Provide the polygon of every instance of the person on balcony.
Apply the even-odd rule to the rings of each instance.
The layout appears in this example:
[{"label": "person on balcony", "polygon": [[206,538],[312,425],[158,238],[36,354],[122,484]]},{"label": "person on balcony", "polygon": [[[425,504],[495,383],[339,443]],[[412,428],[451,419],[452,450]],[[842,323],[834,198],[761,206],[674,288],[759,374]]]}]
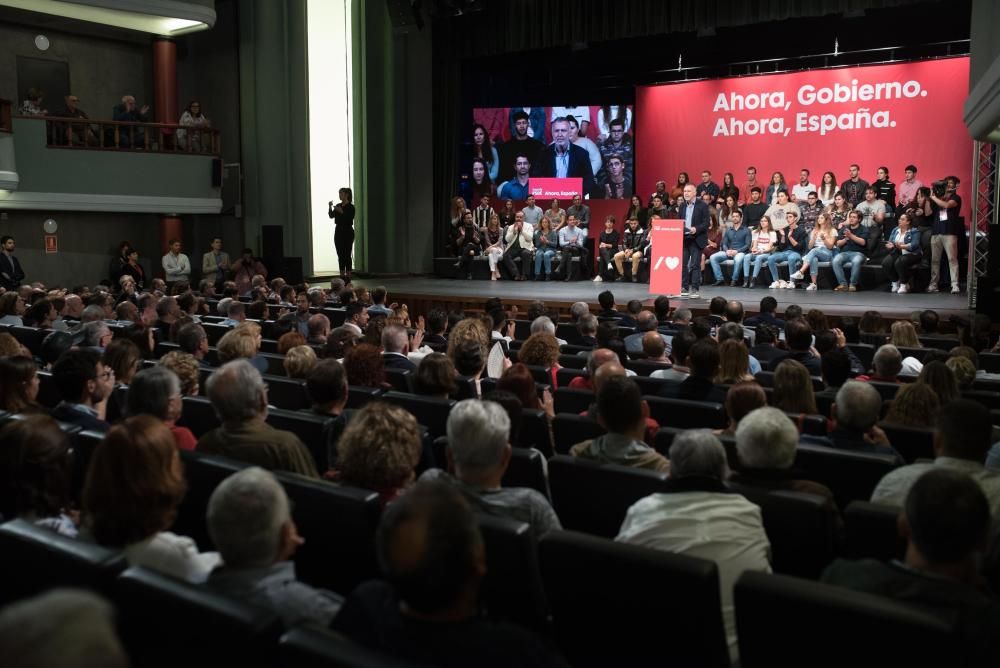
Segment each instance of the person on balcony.
[{"label": "person on balcony", "polygon": [[[99,141],[93,127],[88,123],[68,123],[59,130],[57,139],[60,144],[78,146],[96,146]],[[78,106],[80,100],[76,95],[71,94],[64,96],[64,107],[56,112],[56,116],[65,118],[89,120],[89,116]]]},{"label": "person on balcony", "polygon": [[201,111],[200,101],[192,100],[179,119],[179,125],[194,128],[190,131],[179,128],[176,133],[178,145],[181,149],[193,152],[203,152],[203,147],[211,149],[212,144],[210,136],[201,130],[211,128],[211,122]]},{"label": "person on balcony", "polygon": [[23,102],[19,110],[21,115],[28,116],[43,116],[48,115],[48,110],[43,107],[44,90],[32,87],[28,89],[27,97]]},{"label": "person on balcony", "polygon": [[[149,122],[149,105],[144,105],[138,109],[133,95],[124,95],[120,104],[113,109],[113,120],[120,122],[144,123]],[[145,146],[145,128],[132,125],[122,125],[117,128],[119,135],[117,146],[121,148],[129,148],[136,147],[141,148]]]}]

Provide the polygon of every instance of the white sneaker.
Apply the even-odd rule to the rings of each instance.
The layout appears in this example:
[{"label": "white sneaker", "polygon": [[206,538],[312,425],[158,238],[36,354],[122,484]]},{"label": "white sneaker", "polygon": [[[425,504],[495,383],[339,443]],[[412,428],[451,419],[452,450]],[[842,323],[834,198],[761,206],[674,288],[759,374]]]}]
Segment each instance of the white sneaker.
[{"label": "white sneaker", "polygon": [[898,287],[898,294],[904,294],[909,292],[908,288],[906,284],[900,284]]},{"label": "white sneaker", "polygon": [[796,289],[796,283],[793,281],[788,281],[783,283],[782,287],[788,289]]},{"label": "white sneaker", "polygon": [[802,272],[801,271],[797,271],[790,275],[790,280],[803,280],[804,276]]},{"label": "white sneaker", "polygon": [[607,269],[610,271],[614,270],[614,268],[613,264],[609,262],[607,265]]},{"label": "white sneaker", "polygon": [[951,290],[951,294],[960,294],[960,289],[959,285],[953,285]]},{"label": "white sneaker", "polygon": [[932,281],[928,286],[927,290],[925,291],[928,293],[935,293],[939,292],[938,286],[937,286],[936,282]]},{"label": "white sneaker", "polygon": [[900,287],[898,282],[892,282],[891,285],[891,292],[896,294]]},{"label": "white sneaker", "polygon": [[810,283],[806,288],[807,291],[815,291],[819,288],[817,288],[817,284],[813,283]]},{"label": "white sneaker", "polygon": [[692,291],[688,294],[689,298],[699,298],[700,296],[697,290],[690,290]]},{"label": "white sneaker", "polygon": [[777,280],[771,283],[769,287],[771,289],[778,289],[783,287],[784,281],[780,280]]},{"label": "white sneaker", "polygon": [[682,298],[686,298],[690,296],[690,292],[686,289],[682,289],[679,296]]},{"label": "white sneaker", "polygon": [[597,275],[593,280],[593,282],[603,282],[603,278],[599,275]]}]

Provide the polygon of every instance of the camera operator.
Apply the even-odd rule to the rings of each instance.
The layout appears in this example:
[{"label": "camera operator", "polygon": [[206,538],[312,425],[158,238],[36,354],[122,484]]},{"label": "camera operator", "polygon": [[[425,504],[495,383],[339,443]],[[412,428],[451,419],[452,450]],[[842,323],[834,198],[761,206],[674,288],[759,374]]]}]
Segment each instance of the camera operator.
[{"label": "camera operator", "polygon": [[959,184],[959,179],[954,176],[949,176],[940,181],[935,181],[932,185],[930,200],[933,221],[931,243],[931,278],[928,293],[938,292],[939,273],[942,247],[948,259],[952,294],[960,294],[959,277],[959,257],[958,240],[963,231],[960,217],[961,199],[955,192]]}]

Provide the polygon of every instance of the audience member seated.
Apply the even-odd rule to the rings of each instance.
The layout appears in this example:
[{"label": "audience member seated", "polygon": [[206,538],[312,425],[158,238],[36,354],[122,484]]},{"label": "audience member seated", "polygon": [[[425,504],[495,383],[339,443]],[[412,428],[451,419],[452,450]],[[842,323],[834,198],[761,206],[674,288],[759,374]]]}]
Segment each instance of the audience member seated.
[{"label": "audience member seated", "polygon": [[546,315],[539,315],[531,320],[529,334],[544,333],[554,336],[559,347],[568,344],[568,342],[555,336],[556,328],[554,323],[551,318]]},{"label": "audience member seated", "polygon": [[458,491],[443,482],[423,481],[388,507],[382,516],[376,542],[379,562],[387,580],[364,583],[351,593],[334,622],[334,628],[363,645],[421,665],[432,665],[446,668],[470,666],[489,667],[564,665],[559,658],[550,654],[539,639],[517,626],[490,622],[479,616],[479,589],[487,568],[485,550],[474,513]]},{"label": "audience member seated", "polygon": [[306,341],[306,337],[296,331],[288,331],[280,336],[277,341],[276,353],[280,355],[285,355],[292,348],[301,345],[305,345]]},{"label": "audience member seated", "polygon": [[594,379],[597,371],[603,364],[610,362],[618,362],[618,355],[613,351],[606,348],[597,348],[591,353],[586,366],[586,376],[577,376],[571,380],[568,387],[574,389],[582,389],[594,391],[593,379]]},{"label": "audience member seated", "polygon": [[961,398],[961,392],[955,374],[947,365],[945,361],[939,360],[935,360],[924,363],[918,378],[919,382],[927,384],[934,391],[941,406]]},{"label": "audience member seated", "polygon": [[651,373],[649,377],[672,381],[679,384],[690,376],[689,357],[691,348],[697,340],[696,335],[688,327],[675,334],[671,341],[671,357],[673,364],[671,368],[658,370]]},{"label": "audience member seated", "polygon": [[331,328],[329,319],[326,315],[320,314],[313,314],[308,321],[308,336],[306,341],[309,345],[318,346],[325,345],[330,334]]},{"label": "audience member seated", "polygon": [[39,413],[44,410],[37,401],[40,384],[36,364],[29,358],[18,355],[13,357],[0,357],[0,411],[23,414]]},{"label": "audience member seated", "polygon": [[850,378],[852,362],[846,350],[839,348],[834,348],[824,353],[821,358],[822,379],[825,385],[825,389],[815,394],[815,398],[825,397],[835,401],[836,393],[844,383]]},{"label": "audience member seated", "polygon": [[961,398],[944,406],[937,417],[934,434],[934,446],[935,458],[933,462],[919,462],[898,468],[886,475],[878,484],[872,494],[872,502],[901,506],[915,481],[929,470],[947,469],[968,475],[978,482],[987,499],[994,517],[1000,518],[1000,471],[983,466],[990,448],[993,427],[989,411],[977,402]]},{"label": "audience member seated", "polygon": [[234,327],[245,321],[246,317],[246,311],[247,307],[241,302],[232,299],[225,307],[222,306],[225,299],[219,302],[218,308],[221,310],[225,308],[225,315],[227,316],[220,324],[229,327]]},{"label": "audience member seated", "polygon": [[205,434],[198,441],[197,450],[206,454],[217,455],[249,463],[273,470],[287,471],[317,478],[314,461],[306,447],[294,433],[275,429],[265,422],[268,408],[266,387],[260,374],[247,360],[240,359],[226,364],[212,374],[207,381],[207,394],[221,425]]},{"label": "audience member seated", "polygon": [[822,579],[828,583],[887,597],[929,612],[957,625],[957,639],[954,665],[987,666],[1000,662],[1000,605],[994,595],[984,587],[978,568],[980,555],[985,549],[991,518],[989,505],[980,485],[963,472],[937,468],[924,473],[914,480],[905,497],[905,503],[898,523],[900,532],[908,541],[904,560],[887,562],[870,559],[855,561],[836,560],[823,574]]},{"label": "audience member seated", "polygon": [[833,409],[834,427],[827,436],[802,435],[801,441],[853,451],[894,455],[900,465],[903,460],[898,452],[892,447],[884,431],[876,425],[880,416],[882,401],[878,392],[867,383],[851,380],[845,383],[837,393]]},{"label": "audience member seated", "polygon": [[920,428],[929,428],[934,426],[941,407],[937,395],[929,385],[919,381],[902,385],[891,403],[885,418],[885,422],[904,426]]},{"label": "audience member seated", "polygon": [[192,322],[184,325],[177,331],[176,341],[181,351],[192,355],[202,367],[211,367],[205,360],[205,355],[208,353],[209,347],[207,335],[204,329],[200,324]]},{"label": "audience member seated", "polygon": [[427,316],[427,332],[424,337],[424,343],[438,346],[447,345],[447,339],[448,317],[446,312],[441,309],[432,309]]},{"label": "audience member seated", "polygon": [[510,433],[511,422],[503,407],[494,402],[469,399],[458,403],[450,412],[447,424],[448,446],[448,467],[450,474],[439,469],[430,469],[421,476],[420,480],[442,480],[455,486],[476,510],[487,514],[506,517],[529,524],[538,538],[551,530],[561,528],[558,518],[547,499],[534,489],[513,487],[503,488],[501,482],[511,457]]},{"label": "audience member seated", "polygon": [[668,355],[669,346],[662,333],[654,331],[647,331],[642,338],[642,352],[645,356],[643,360],[646,364],[653,365],[656,367],[671,367],[671,361]]},{"label": "audience member seated", "polygon": [[359,386],[388,389],[390,385],[386,382],[384,370],[384,360],[381,353],[377,347],[366,343],[360,343],[349,350],[343,361],[344,366],[347,373],[349,384]]},{"label": "audience member seated", "polygon": [[415,479],[415,467],[420,458],[422,446],[422,436],[415,417],[403,408],[383,402],[371,402],[353,414],[337,443],[336,478],[339,482],[377,492],[384,506],[395,500]]},{"label": "audience member seated", "polygon": [[24,300],[17,291],[11,290],[0,295],[0,325],[4,325],[23,326],[23,321],[22,316],[25,314],[26,308]]},{"label": "audience member seated", "polygon": [[[646,436],[646,421],[649,416],[649,409],[637,384],[623,375],[610,377],[601,382],[597,394],[597,420],[609,433],[575,445],[569,450],[572,455],[586,459],[665,472],[670,470],[670,461],[642,441]],[[605,370],[618,363],[612,362],[603,366],[601,370]]]},{"label": "audience member seated", "polygon": [[[343,326],[349,329],[359,337],[363,336],[364,332],[368,325],[369,317],[367,310],[362,304],[355,302],[348,302],[345,309],[346,313],[345,322]],[[340,300],[344,303],[343,298]]]},{"label": "audience member seated", "polygon": [[548,370],[551,377],[551,386],[554,388],[558,387],[557,378],[557,373],[560,366],[558,361],[559,357],[559,345],[556,339],[552,334],[544,333],[537,333],[531,335],[524,343],[518,352],[518,361],[525,364],[544,367]]},{"label": "audience member seated", "polygon": [[727,391],[724,405],[728,420],[727,428],[712,432],[719,436],[734,436],[740,422],[750,412],[767,405],[767,396],[762,387],[755,381],[735,383]]},{"label": "audience member seated", "polygon": [[716,437],[706,430],[689,430],[676,437],[671,448],[671,469],[666,491],[645,497],[629,508],[616,541],[647,547],[713,561],[718,565],[722,610],[731,659],[737,660],[736,630],[733,599],[733,585],[744,571],[770,572],[770,544],[764,530],[760,508],[727,489],[725,482],[729,474],[725,451]]},{"label": "audience member seated", "polygon": [[750,355],[761,363],[772,369],[782,360],[788,356],[788,351],[778,348],[779,330],[772,325],[763,323],[756,326],[754,330],[754,344],[750,349]]},{"label": "audience member seated", "polygon": [[179,351],[170,351],[159,359],[159,365],[172,371],[178,378],[180,382],[180,388],[182,396],[197,396],[200,392],[200,377],[199,372],[200,366],[198,360],[192,355]]},{"label": "audience member seated", "polygon": [[184,450],[194,450],[197,444],[197,440],[189,429],[175,424],[182,412],[182,397],[180,380],[177,375],[165,366],[156,366],[143,369],[137,373],[127,393],[127,414],[131,416],[143,414],[158,418],[169,428],[179,449]]},{"label": "audience member seated", "polygon": [[753,376],[750,372],[748,349],[742,340],[726,339],[718,346],[719,354],[719,366],[714,382],[719,385],[728,385],[753,380]]},{"label": "audience member seated", "polygon": [[785,326],[785,337],[789,351],[788,358],[799,362],[805,366],[811,376],[821,376],[821,358],[815,354],[812,348],[813,333],[811,327],[804,318],[787,319]]},{"label": "audience member seated", "polygon": [[456,380],[457,375],[454,365],[448,356],[442,353],[431,353],[422,358],[412,378],[414,391],[421,395],[443,399],[449,398],[458,388]]},{"label": "audience member seated", "polygon": [[96,594],[78,589],[57,588],[39,595],[12,603],[0,612],[0,647],[3,647],[5,664],[24,668],[56,666],[63,668],[126,668],[130,665],[128,656],[116,634],[115,611],[110,603]]},{"label": "audience member seated", "polygon": [[715,384],[714,380],[719,372],[720,364],[720,351],[719,346],[714,339],[707,337],[694,342],[687,358],[690,370],[690,375],[679,383],[671,383],[664,385],[659,394],[663,397],[708,402],[724,403],[726,389]]},{"label": "audience member seated", "polygon": [[246,359],[255,369],[264,374],[267,370],[267,360],[258,355],[262,340],[260,326],[255,323],[245,321],[222,337],[217,344],[217,350],[220,363],[224,364],[228,362],[240,359]]},{"label": "audience member seated", "polygon": [[71,450],[68,438],[52,418],[38,414],[22,420],[9,421],[0,431],[0,442],[4,443],[0,451],[0,518],[4,521],[20,518],[72,538],[78,535],[78,516],[71,508]]},{"label": "audience member seated", "polygon": [[114,372],[103,364],[98,353],[91,350],[80,350],[74,349],[64,354],[53,367],[52,380],[59,392],[62,400],[52,411],[52,416],[58,420],[74,424],[86,430],[105,432],[110,426],[105,420],[106,403],[114,387],[115,381]]},{"label": "audience member seated", "polygon": [[551,419],[554,415],[554,407],[552,395],[548,389],[544,390],[540,398],[535,381],[531,372],[524,364],[518,363],[505,370],[501,377],[497,382],[496,391],[508,392],[517,397],[523,410],[542,410]]},{"label": "audience member seated", "polygon": [[311,369],[317,363],[317,357],[313,348],[307,345],[297,345],[286,352],[283,364],[287,377],[297,379],[305,379]]},{"label": "audience member seated", "polygon": [[103,353],[106,346],[112,341],[113,335],[107,324],[103,321],[95,321],[82,324],[79,334],[79,342],[80,348],[89,349],[98,353]]},{"label": "audience member seated", "polygon": [[898,375],[901,371],[903,360],[898,348],[891,344],[884,344],[875,352],[872,363],[873,373],[856,377],[860,381],[873,381],[893,383],[899,383]]},{"label": "audience member seated", "polygon": [[347,352],[352,348],[360,341],[361,335],[356,333],[352,328],[343,326],[334,329],[330,334],[327,340],[323,356],[326,358],[341,360],[345,357]]},{"label": "audience member seated", "polygon": [[185,492],[183,472],[175,441],[168,428],[157,418],[142,415],[128,418],[111,429],[102,444],[93,453],[82,497],[82,535],[104,546],[123,550],[130,564],[149,568],[183,580],[201,583],[219,562],[218,553],[199,553],[193,540],[168,532]]},{"label": "audience member seated", "polygon": [[381,339],[383,364],[385,368],[403,370],[415,372],[418,367],[408,357],[410,350],[410,343],[407,331],[404,327],[397,325],[388,325],[382,332]]},{"label": "audience member seated", "polygon": [[598,299],[601,310],[597,315],[598,318],[611,318],[620,319],[623,315],[615,308],[615,298],[613,294],[610,290],[605,290],[598,294]]},{"label": "audience member seated", "polygon": [[770,405],[788,413],[811,414],[818,414],[812,380],[806,367],[796,360],[786,359],[779,363],[775,371],[773,385],[774,389]]},{"label": "audience member seated", "polygon": [[209,534],[222,557],[223,564],[211,573],[207,582],[209,589],[275,612],[287,627],[305,624],[329,626],[344,599],[331,592],[314,588],[298,580],[291,558],[303,541],[291,516],[289,501],[283,489],[272,473],[257,467],[251,467],[235,473],[219,484],[210,497],[207,510],[207,526]]},{"label": "audience member seated", "polygon": [[576,345],[595,347],[599,344],[596,337],[599,323],[598,319],[588,312],[581,317],[577,322],[577,329],[579,336]]},{"label": "audience member seated", "polygon": [[740,471],[733,474],[731,480],[742,485],[771,490],[781,490],[806,493],[823,497],[831,507],[836,508],[832,492],[825,485],[804,479],[793,469],[799,437],[799,433],[794,424],[781,410],[771,407],[761,407],[747,414],[741,421],[735,432],[736,446],[740,464]]},{"label": "audience member seated", "polygon": [[121,338],[112,340],[106,347],[102,359],[105,366],[113,371],[118,384],[126,386],[130,384],[132,379],[138,370],[143,358],[142,353],[137,345],[130,340]]},{"label": "audience member seated", "polygon": [[743,324],[748,327],[757,327],[763,324],[773,327],[781,331],[784,327],[785,321],[775,316],[778,305],[777,300],[771,296],[766,296],[760,300],[758,315],[746,319]]},{"label": "audience member seated", "polygon": [[[655,332],[658,325],[655,314],[649,311],[644,310],[639,312],[636,317],[636,333],[626,336],[624,340],[626,351],[630,354],[635,354],[642,353],[643,341],[644,335],[649,332]],[[659,335],[663,340],[665,346],[669,347],[670,341],[669,337],[659,333]]]}]

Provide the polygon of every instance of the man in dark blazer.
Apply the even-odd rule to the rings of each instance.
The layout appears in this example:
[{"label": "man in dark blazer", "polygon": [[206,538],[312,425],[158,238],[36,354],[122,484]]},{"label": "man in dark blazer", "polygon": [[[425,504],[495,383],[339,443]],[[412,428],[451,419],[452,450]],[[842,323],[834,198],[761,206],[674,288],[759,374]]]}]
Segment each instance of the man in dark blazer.
[{"label": "man in dark blazer", "polygon": [[710,217],[708,207],[696,194],[696,187],[692,184],[687,184],[683,190],[683,200],[678,207],[679,218],[684,220],[683,255],[682,264],[682,296],[697,297],[702,281],[702,272],[700,268],[700,260],[703,250],[708,243],[707,234]]},{"label": "man in dark blazer", "polygon": [[406,329],[398,325],[389,325],[383,330],[381,339],[383,350],[382,356],[385,369],[398,369],[410,371],[411,373],[416,371],[416,365],[408,359],[410,344]]},{"label": "man in dark blazer", "polygon": [[563,116],[552,121],[551,129],[554,142],[540,152],[537,160],[532,169],[532,175],[540,177],[567,178],[582,178],[582,195],[591,193],[594,188],[594,176],[588,152],[584,149],[572,143],[570,124]]},{"label": "man in dark blazer", "polygon": [[73,349],[63,354],[54,365],[52,371],[52,382],[59,390],[62,400],[52,411],[51,416],[60,421],[75,424],[86,430],[105,432],[111,427],[103,418],[104,402],[114,390],[115,379],[113,371],[102,363],[100,354],[93,350]]}]

